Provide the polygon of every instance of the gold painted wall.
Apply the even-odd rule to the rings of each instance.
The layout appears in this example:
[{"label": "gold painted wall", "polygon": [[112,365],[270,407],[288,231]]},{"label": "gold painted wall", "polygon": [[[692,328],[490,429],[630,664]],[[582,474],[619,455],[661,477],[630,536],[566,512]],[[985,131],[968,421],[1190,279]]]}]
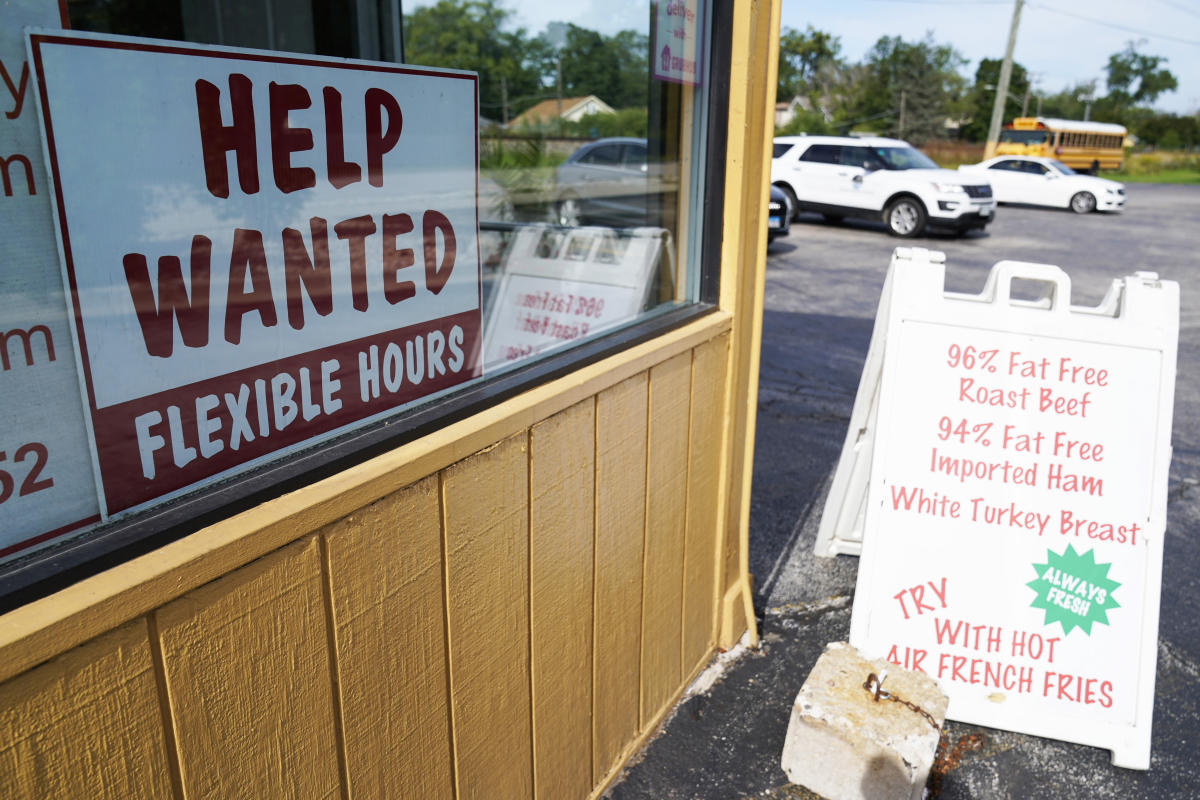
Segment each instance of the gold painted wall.
[{"label": "gold painted wall", "polygon": [[764,275],[766,201],[779,22],[779,0],[734,0],[720,285],[717,309],[698,319],[295,492],[262,504],[0,617],[0,798],[141,798],[421,798],[506,798],[564,800],[598,796],[648,737],[717,647],[728,647],[746,631],[756,641],[747,566],[749,495]]},{"label": "gold painted wall", "polygon": [[729,361],[730,334],[722,331],[438,470],[311,531],[296,527],[293,540],[0,684],[0,798],[235,798],[585,798],[608,779],[710,657],[715,640],[719,538],[714,480],[725,416],[723,385]]}]

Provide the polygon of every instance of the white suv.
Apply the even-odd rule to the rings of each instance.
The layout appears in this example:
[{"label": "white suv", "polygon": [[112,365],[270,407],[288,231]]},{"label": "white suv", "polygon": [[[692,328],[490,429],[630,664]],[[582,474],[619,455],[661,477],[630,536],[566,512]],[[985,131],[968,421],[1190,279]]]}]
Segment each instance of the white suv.
[{"label": "white suv", "polygon": [[816,211],[832,222],[848,216],[882,219],[891,234],[903,237],[919,236],[929,226],[957,231],[982,230],[993,218],[995,207],[992,190],[987,178],[939,168],[934,162],[902,140],[877,137],[787,136],[775,138],[770,181],[786,193],[794,215],[800,211]]}]

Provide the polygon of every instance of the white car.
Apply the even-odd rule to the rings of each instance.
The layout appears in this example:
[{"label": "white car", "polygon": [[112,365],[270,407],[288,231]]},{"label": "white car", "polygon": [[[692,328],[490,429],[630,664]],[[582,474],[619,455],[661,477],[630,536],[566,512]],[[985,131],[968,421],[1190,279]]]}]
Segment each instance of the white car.
[{"label": "white car", "polygon": [[992,185],[997,202],[1039,205],[1066,208],[1081,214],[1097,211],[1121,211],[1125,203],[1125,188],[1123,184],[1110,180],[1077,173],[1069,167],[1052,158],[1029,156],[999,156],[974,165],[959,166],[959,170],[966,174],[984,176]]},{"label": "white car", "polygon": [[793,211],[816,211],[832,222],[848,216],[882,219],[892,235],[907,237],[920,236],[926,228],[939,227],[956,231],[981,230],[993,219],[995,205],[987,178],[944,169],[902,140],[878,137],[786,136],[775,138],[770,181],[785,192]]}]

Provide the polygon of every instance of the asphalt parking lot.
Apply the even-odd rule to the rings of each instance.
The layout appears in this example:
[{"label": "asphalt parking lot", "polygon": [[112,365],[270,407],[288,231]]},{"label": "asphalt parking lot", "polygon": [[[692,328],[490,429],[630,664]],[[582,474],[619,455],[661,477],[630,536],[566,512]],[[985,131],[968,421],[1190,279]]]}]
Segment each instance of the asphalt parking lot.
[{"label": "asphalt parking lot", "polygon": [[1003,206],[984,234],[899,240],[886,235],[882,223],[852,220],[831,226],[815,215],[800,215],[789,234],[768,247],[763,339],[750,532],[750,555],[763,648],[737,659],[713,688],[683,701],[661,734],[609,795],[614,798],[808,798],[814,795],[789,784],[778,763],[792,701],[826,642],[847,639],[858,558],[817,559],[812,551],[826,493],[840,451],[871,334],[875,309],[893,248],[913,245],[946,253],[947,290],[978,293],[993,263],[1006,259],[1056,264],[1071,276],[1073,305],[1097,305],[1113,278],[1148,270],[1181,284],[1182,303],[1160,621],[1151,767],[1148,773],[1112,767],[1108,751],[950,722],[945,732],[955,756],[942,762],[936,787],[941,798],[1178,798],[1198,796],[1200,765],[1200,617],[1194,609],[1200,586],[1200,295],[1193,291],[1200,268],[1200,186],[1129,185],[1127,209],[1121,214],[1079,216],[1066,211]]}]

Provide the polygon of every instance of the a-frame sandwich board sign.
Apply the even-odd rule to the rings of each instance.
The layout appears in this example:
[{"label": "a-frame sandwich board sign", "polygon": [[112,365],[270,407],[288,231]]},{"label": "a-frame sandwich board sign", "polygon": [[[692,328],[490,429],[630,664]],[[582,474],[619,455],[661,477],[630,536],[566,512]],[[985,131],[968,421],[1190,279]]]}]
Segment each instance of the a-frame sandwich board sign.
[{"label": "a-frame sandwich board sign", "polygon": [[[1070,306],[1070,278],[1056,266],[1008,261],[995,264],[980,295],[944,292],[944,256],[917,249],[899,249],[892,259],[868,362],[847,441],[854,462],[865,461],[862,492],[847,478],[825,508],[839,520],[861,520],[862,548],[849,640],[859,649],[934,676],[950,698],[950,719],[1107,748],[1118,766],[1148,769],[1179,316],[1179,286],[1145,271],[1114,281],[1099,307]],[[1034,282],[1049,290],[1039,301],[1012,298],[1013,281]]]}]

